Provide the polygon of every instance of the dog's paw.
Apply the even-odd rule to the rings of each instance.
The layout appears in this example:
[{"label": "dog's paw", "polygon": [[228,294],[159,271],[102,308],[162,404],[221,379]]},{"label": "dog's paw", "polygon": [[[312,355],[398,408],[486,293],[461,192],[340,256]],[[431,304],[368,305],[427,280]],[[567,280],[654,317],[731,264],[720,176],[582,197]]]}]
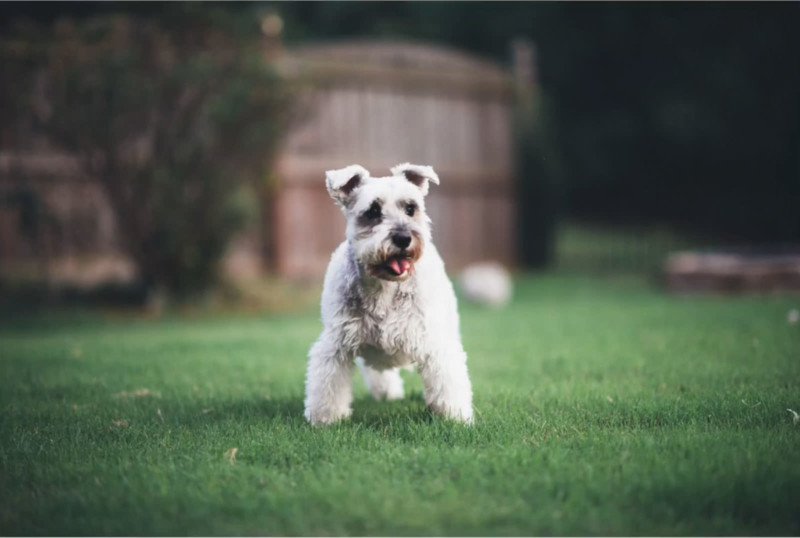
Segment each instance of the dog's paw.
[{"label": "dog's paw", "polygon": [[374,383],[368,387],[375,401],[391,401],[402,400],[405,395],[402,381],[398,375],[396,380],[390,380],[384,383]]},{"label": "dog's paw", "polygon": [[350,418],[352,414],[352,409],[342,410],[314,410],[306,409],[304,415],[307,421],[313,426],[324,426],[331,425]]},{"label": "dog's paw", "polygon": [[428,406],[432,412],[444,418],[468,425],[474,424],[473,410],[471,405],[451,406],[453,405],[429,403]]},{"label": "dog's paw", "polygon": [[402,386],[398,387],[394,386],[388,389],[385,393],[385,400],[390,401],[402,400],[404,397],[404,390]]}]

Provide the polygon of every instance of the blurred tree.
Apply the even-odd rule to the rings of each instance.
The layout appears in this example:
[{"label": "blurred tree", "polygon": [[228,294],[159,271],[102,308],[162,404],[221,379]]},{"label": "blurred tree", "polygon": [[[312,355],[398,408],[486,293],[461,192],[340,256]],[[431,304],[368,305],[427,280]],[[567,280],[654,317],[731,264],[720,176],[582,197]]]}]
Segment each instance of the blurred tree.
[{"label": "blurred tree", "polygon": [[274,71],[264,62],[257,19],[214,7],[185,4],[163,10],[158,18],[104,15],[76,21],[61,19],[51,27],[36,29],[26,26],[5,41],[4,58],[24,67],[16,72],[32,74],[16,80],[14,94],[29,97],[25,112],[55,144],[78,155],[85,173],[101,182],[115,211],[121,235],[147,286],[178,294],[200,290],[214,281],[217,264],[231,235],[243,224],[242,189],[259,189],[287,119],[288,92]]},{"label": "blurred tree", "polygon": [[547,267],[555,252],[555,234],[560,192],[557,183],[559,161],[557,153],[552,143],[553,137],[552,119],[549,115],[550,109],[547,105],[547,98],[541,87],[536,84],[536,59],[535,46],[526,39],[516,39],[513,44],[514,70],[516,97],[516,106],[513,114],[515,171],[518,180],[516,190],[519,198],[525,200],[524,206],[520,206],[517,216],[519,262],[525,266],[535,268]]},{"label": "blurred tree", "polygon": [[796,168],[796,149],[800,140],[800,34],[795,30],[800,22],[800,7],[797,3],[724,5],[702,4],[643,4],[563,5],[560,20],[561,41],[550,42],[546,85],[558,98],[559,147],[564,156],[569,213],[586,219],[614,223],[666,223],[681,230],[735,242],[775,242],[800,240],[800,220],[796,208],[800,202],[800,180]]},{"label": "blurred tree", "polygon": [[553,127],[546,95],[540,91],[534,95],[529,103],[520,103],[515,114],[514,128],[516,171],[518,181],[517,190],[520,200],[524,200],[525,204],[520,204],[518,214],[518,248],[519,262],[524,266],[534,268],[545,268],[552,260],[555,253],[556,226],[561,206],[562,189],[558,183],[560,163],[559,156],[552,142]]}]

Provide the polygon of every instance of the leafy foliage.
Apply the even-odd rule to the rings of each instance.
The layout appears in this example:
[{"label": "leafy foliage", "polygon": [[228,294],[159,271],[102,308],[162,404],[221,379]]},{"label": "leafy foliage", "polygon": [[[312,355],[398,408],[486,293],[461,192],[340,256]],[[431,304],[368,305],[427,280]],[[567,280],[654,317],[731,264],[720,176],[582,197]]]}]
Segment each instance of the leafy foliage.
[{"label": "leafy foliage", "polygon": [[221,9],[184,5],[164,11],[158,18],[105,15],[74,21],[60,19],[53,26],[34,32],[29,27],[17,41],[16,58],[34,66],[35,80],[26,82],[42,90],[30,100],[28,111],[52,142],[79,155],[84,172],[102,183],[116,213],[121,234],[147,285],[179,293],[200,289],[214,280],[216,265],[231,234],[244,222],[236,196],[244,189],[262,195],[264,173],[282,133],[287,115],[288,94],[284,84],[263,58],[256,21]]}]

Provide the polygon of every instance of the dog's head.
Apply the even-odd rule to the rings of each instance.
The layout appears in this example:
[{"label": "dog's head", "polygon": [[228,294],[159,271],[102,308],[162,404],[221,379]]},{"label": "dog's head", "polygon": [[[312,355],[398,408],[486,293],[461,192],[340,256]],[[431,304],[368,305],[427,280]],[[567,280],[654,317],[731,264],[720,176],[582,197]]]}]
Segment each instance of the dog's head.
[{"label": "dog's head", "polygon": [[352,165],[345,168],[326,172],[326,183],[329,193],[342,209],[347,219],[347,238],[353,247],[357,260],[370,276],[387,280],[398,281],[406,280],[414,272],[414,265],[422,256],[426,242],[430,240],[430,220],[425,212],[424,199],[428,192],[430,182],[439,184],[439,178],[430,166],[413,165],[406,163],[391,168],[392,176],[376,178],[371,177],[368,171],[359,165]]}]

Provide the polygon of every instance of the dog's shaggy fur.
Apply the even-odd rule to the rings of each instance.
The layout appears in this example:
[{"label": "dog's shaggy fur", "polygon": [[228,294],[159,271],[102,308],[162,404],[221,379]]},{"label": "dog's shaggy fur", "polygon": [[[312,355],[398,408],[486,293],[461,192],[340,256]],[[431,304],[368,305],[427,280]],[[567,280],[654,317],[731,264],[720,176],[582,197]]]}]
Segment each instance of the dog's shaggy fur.
[{"label": "dog's shaggy fur", "polygon": [[353,368],[357,363],[373,396],[377,399],[398,399],[403,397],[403,383],[398,370],[404,367],[415,367],[423,378],[426,403],[435,412],[449,418],[468,423],[473,420],[472,391],[461,341],[456,299],[441,258],[431,241],[430,220],[425,212],[424,198],[431,182],[438,184],[440,179],[431,167],[405,164],[392,168],[390,177],[374,178],[361,166],[355,165],[325,173],[328,192],[342,209],[347,219],[346,239],[334,252],[326,273],[321,307],[324,330],[310,351],[306,383],[305,416],[314,425],[334,423],[351,415]]}]

